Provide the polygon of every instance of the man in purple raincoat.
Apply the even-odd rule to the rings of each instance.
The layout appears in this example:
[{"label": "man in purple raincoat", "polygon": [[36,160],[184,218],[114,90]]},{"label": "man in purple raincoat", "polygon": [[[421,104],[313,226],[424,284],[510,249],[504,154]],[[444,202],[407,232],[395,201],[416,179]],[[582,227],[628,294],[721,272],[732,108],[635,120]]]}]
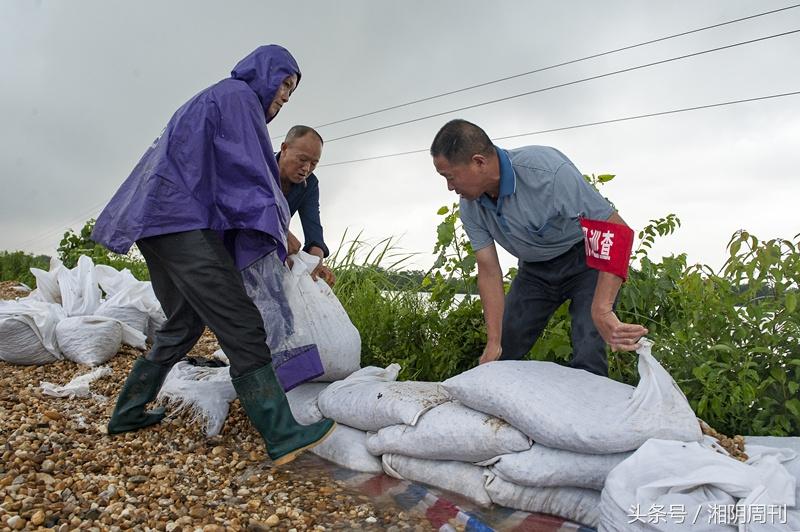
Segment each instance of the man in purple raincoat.
[{"label": "man in purple raincoat", "polygon": [[136,361],[120,393],[108,427],[110,435],[135,430],[159,422],[164,416],[163,408],[147,412],[144,406],[155,398],[171,366],[189,352],[208,325],[231,361],[231,378],[245,412],[264,438],[269,456],[279,465],[293,460],[299,453],[321,442],[336,426],[330,419],[306,426],[296,423],[273,369],[261,314],[246,293],[239,271],[270,252],[285,260],[289,210],[280,188],[278,168],[266,125],[288,101],[301,76],[297,63],[288,51],[278,45],[261,46],[237,64],[229,77],[198,93],[178,110],[100,215],[91,238],[116,252],[125,254],[135,241],[147,262],[153,288],[168,319],[156,334],[151,351]]}]

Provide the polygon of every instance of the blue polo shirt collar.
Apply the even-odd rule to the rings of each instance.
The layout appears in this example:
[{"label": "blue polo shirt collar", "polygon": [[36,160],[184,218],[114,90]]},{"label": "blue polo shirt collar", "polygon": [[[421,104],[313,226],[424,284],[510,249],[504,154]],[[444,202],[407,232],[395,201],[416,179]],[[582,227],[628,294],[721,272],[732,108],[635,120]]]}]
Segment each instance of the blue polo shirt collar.
[{"label": "blue polo shirt collar", "polygon": [[500,174],[499,197],[509,196],[515,192],[516,182],[514,171],[509,157],[506,151],[496,146],[495,147],[499,160]]},{"label": "blue polo shirt collar", "polygon": [[506,151],[494,145],[499,161],[500,179],[498,197],[496,202],[490,198],[487,194],[483,194],[478,200],[480,204],[486,208],[497,209],[499,214],[502,210],[502,199],[515,193],[516,180],[513,168],[509,157]]},{"label": "blue polo shirt collar", "polygon": [[[494,146],[499,160],[500,180],[498,198],[496,202],[499,207],[502,202],[502,198],[512,195],[515,191],[516,185],[516,179],[512,164],[506,150]],[[485,193],[478,199],[482,205],[487,207],[496,203]]]},{"label": "blue polo shirt collar", "polygon": [[504,150],[494,145],[499,161],[500,179],[498,197],[496,201],[492,200],[486,193],[478,198],[479,205],[495,214],[500,225],[503,230],[510,232],[507,220],[503,214],[503,207],[504,199],[514,193],[516,188],[516,177],[508,153]]}]

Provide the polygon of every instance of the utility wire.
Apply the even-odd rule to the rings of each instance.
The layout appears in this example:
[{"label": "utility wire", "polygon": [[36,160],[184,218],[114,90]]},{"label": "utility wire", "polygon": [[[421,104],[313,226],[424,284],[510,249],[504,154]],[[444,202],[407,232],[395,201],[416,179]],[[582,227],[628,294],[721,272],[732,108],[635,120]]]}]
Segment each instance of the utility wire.
[{"label": "utility wire", "polygon": [[568,82],[558,84],[501,98],[478,103],[395,123],[366,130],[326,140],[327,144],[335,141],[393,128],[453,113],[514,99],[555,89],[574,85],[646,68],[732,48],[798,33],[800,29],[785,32],[714,48],[627,68]]},{"label": "utility wire", "polygon": [[[800,3],[785,7],[698,28],[614,49],[571,60],[500,78],[418,99],[337,120],[314,126],[317,129],[357,119],[447,96],[521,77],[569,65],[660,42],[752,19],[800,7]],[[270,138],[273,140],[284,137],[286,133]]]},{"label": "utility wire", "polygon": [[69,229],[72,229],[72,225],[80,223],[81,224],[77,231],[80,231],[87,219],[86,217],[93,214],[96,216],[105,204],[107,202],[103,202],[90,208],[82,212],[86,213],[79,217],[73,218],[54,226],[17,244],[17,246],[27,246],[33,244],[39,245],[43,243],[47,240],[55,237],[59,234],[65,232]]},{"label": "utility wire", "polygon": [[[634,120],[644,118],[674,114],[751,102],[791,96],[800,95],[800,91],[790,92],[710,104],[657,112],[579,124],[498,137],[492,137],[493,141],[529,136],[594,126]],[[419,153],[428,152],[428,148],[369,157],[319,165],[318,167],[328,167],[402,156]]]}]

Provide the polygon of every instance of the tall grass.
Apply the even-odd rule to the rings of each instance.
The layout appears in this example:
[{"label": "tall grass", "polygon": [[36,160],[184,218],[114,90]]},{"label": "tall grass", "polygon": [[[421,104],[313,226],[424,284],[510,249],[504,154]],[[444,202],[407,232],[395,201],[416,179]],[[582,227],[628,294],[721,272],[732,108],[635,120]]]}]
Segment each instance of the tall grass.
[{"label": "tall grass", "polygon": [[441,312],[425,297],[421,297],[420,287],[394,281],[397,277],[390,274],[411,259],[415,254],[400,251],[394,238],[386,238],[375,244],[371,244],[361,239],[361,232],[352,241],[346,241],[346,232],[337,251],[327,262],[336,271],[337,281],[334,290],[354,324],[362,334],[362,365],[375,365],[383,367],[396,362],[402,366],[401,378],[407,379],[441,381],[476,364],[485,343],[480,305],[477,300],[463,301],[446,312]]}]

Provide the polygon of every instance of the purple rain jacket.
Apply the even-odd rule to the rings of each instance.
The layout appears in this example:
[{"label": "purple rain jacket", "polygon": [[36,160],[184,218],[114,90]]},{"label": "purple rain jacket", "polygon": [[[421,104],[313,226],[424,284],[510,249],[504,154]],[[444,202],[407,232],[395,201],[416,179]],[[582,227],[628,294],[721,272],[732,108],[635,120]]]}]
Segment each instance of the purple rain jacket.
[{"label": "purple rain jacket", "polygon": [[238,268],[242,269],[268,253],[276,251],[282,261],[286,256],[286,236],[290,217],[288,205],[280,189],[279,171],[267,129],[267,111],[284,79],[292,74],[301,75],[297,63],[287,50],[275,44],[258,48],[235,66],[229,77],[198,93],[175,112],[163,132],[147,150],[131,173],[99,216],[91,238],[118,253],[126,253],[136,240],[147,237],[198,229],[211,229],[219,233]]}]

